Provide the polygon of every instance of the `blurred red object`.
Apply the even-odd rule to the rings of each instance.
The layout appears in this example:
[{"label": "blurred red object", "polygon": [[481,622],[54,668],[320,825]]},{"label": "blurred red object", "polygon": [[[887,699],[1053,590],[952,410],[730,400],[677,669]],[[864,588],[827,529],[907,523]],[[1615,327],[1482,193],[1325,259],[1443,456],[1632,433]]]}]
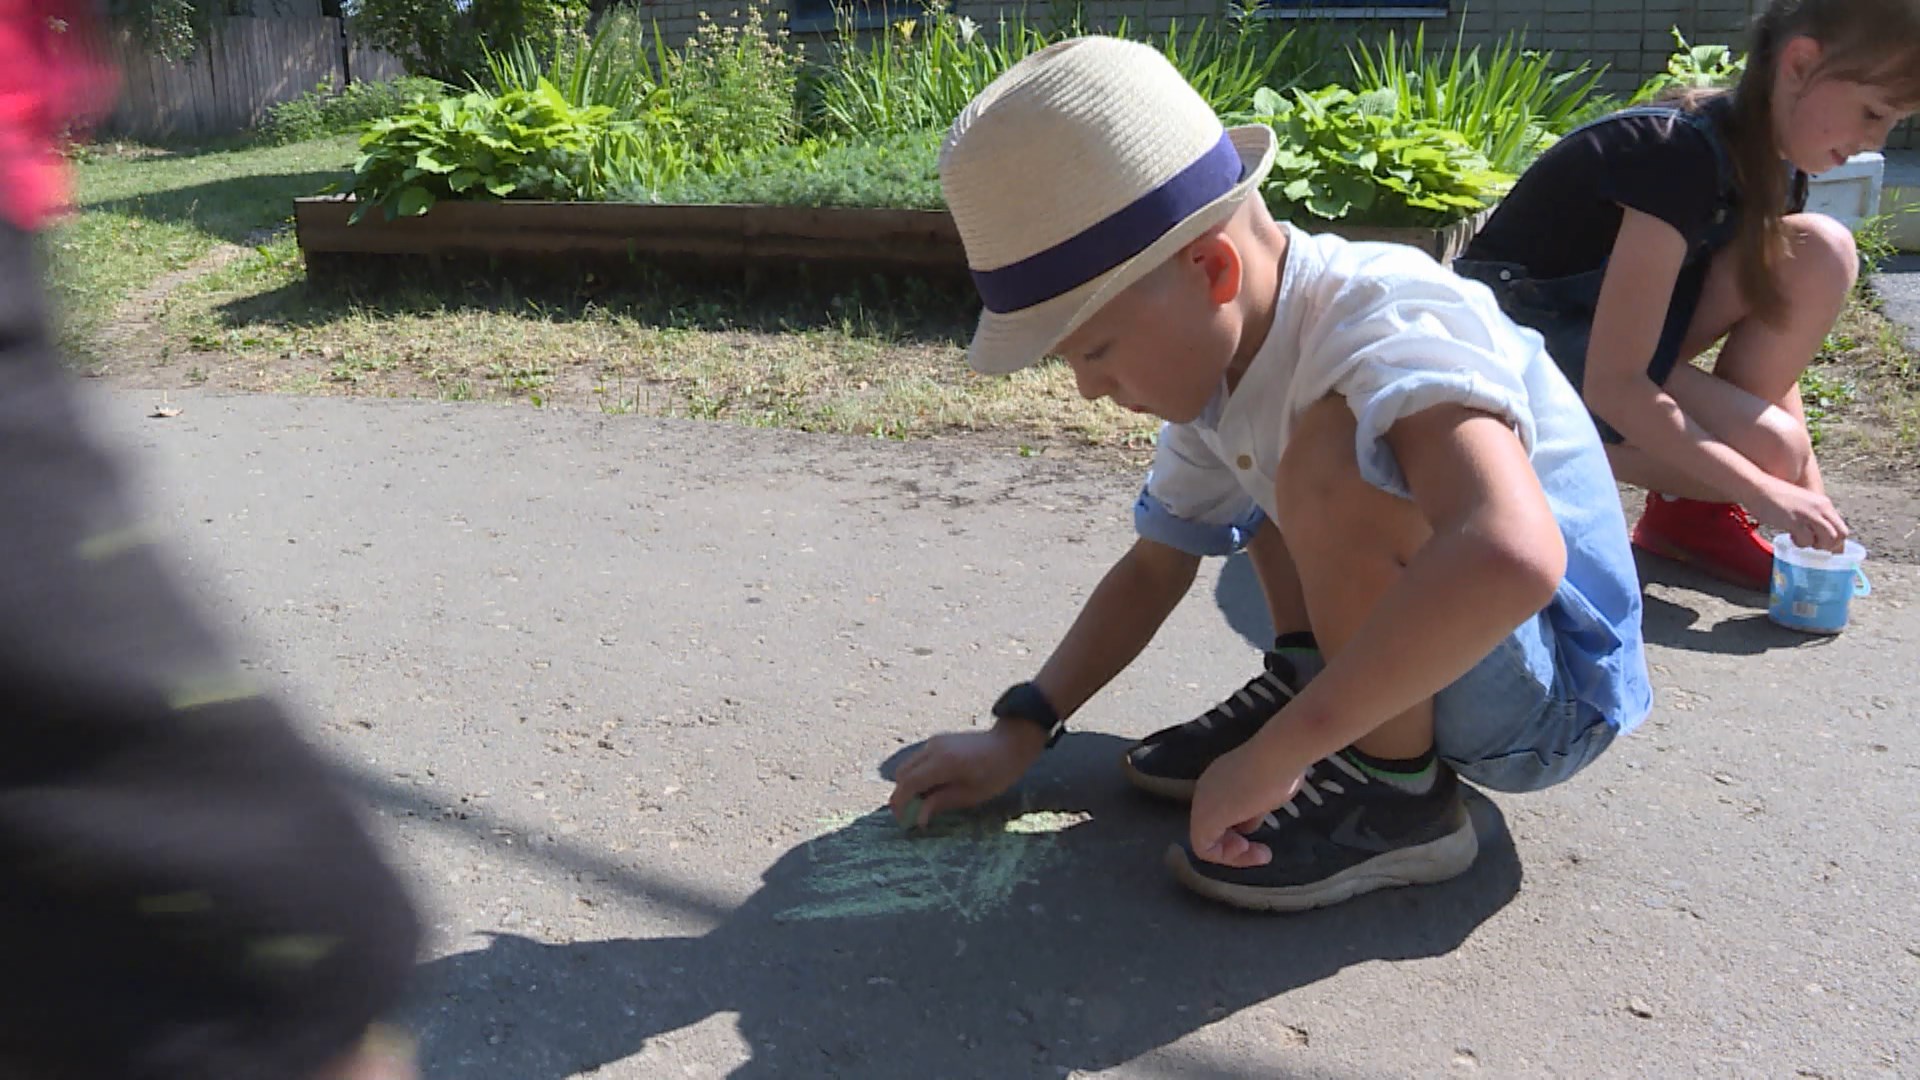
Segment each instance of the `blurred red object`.
[{"label": "blurred red object", "polygon": [[104,22],[91,0],[0,0],[0,213],[22,230],[34,231],[69,207],[68,172],[61,145],[70,132],[83,131],[111,111],[118,82],[104,47]]}]

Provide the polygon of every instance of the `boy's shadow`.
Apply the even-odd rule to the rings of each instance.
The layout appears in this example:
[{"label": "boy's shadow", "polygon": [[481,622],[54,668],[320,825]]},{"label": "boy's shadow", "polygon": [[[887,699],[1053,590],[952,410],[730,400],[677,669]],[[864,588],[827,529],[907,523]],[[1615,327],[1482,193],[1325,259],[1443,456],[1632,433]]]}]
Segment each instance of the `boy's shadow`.
[{"label": "boy's shadow", "polygon": [[[1516,895],[1523,875],[1503,817],[1488,799],[1469,796],[1482,851],[1472,871],[1443,885],[1379,892],[1322,911],[1280,916],[1237,912],[1188,895],[1161,866],[1161,853],[1186,827],[1181,808],[1149,801],[1125,788],[1114,765],[1125,744],[1114,736],[1080,732],[1063,741],[1019,788],[996,805],[943,826],[955,835],[908,838],[880,810],[789,851],[765,874],[763,887],[705,936],[547,944],[512,935],[493,936],[487,947],[425,965],[415,1023],[427,1080],[561,1080],[640,1054],[652,1039],[731,1011],[753,1056],[734,1077],[1058,1077],[1063,1069],[1100,1070],[1126,1062],[1219,1020],[1362,962],[1436,956],[1453,950]],[[664,1062],[646,1062],[640,1073],[665,1075]]]},{"label": "boy's shadow", "polygon": [[1243,551],[1228,557],[1223,564],[1214,588],[1215,602],[1230,628],[1256,649],[1265,651],[1273,645],[1275,633],[1264,593],[1250,560]]}]

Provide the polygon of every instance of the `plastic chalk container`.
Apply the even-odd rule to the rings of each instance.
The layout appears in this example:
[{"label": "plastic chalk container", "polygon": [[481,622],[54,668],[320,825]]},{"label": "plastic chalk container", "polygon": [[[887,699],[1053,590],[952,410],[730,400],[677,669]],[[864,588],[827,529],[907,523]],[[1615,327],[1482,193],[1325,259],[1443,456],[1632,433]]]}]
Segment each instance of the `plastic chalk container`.
[{"label": "plastic chalk container", "polygon": [[1773,539],[1774,559],[1768,616],[1774,622],[1790,629],[1817,634],[1837,634],[1847,626],[1851,599],[1870,595],[1871,588],[1861,566],[1867,554],[1860,544],[1849,539],[1842,553],[1800,547],[1784,532]]}]

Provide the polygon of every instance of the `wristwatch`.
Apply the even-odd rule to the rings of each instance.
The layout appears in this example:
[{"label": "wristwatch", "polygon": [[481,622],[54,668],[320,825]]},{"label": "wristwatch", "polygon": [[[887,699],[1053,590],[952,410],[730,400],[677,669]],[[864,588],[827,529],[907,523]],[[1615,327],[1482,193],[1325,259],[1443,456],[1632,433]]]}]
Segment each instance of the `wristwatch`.
[{"label": "wristwatch", "polygon": [[1066,731],[1066,724],[1035,683],[1029,681],[1009,687],[993,705],[991,712],[996,719],[1018,719],[1037,724],[1047,735],[1046,748],[1052,748]]}]

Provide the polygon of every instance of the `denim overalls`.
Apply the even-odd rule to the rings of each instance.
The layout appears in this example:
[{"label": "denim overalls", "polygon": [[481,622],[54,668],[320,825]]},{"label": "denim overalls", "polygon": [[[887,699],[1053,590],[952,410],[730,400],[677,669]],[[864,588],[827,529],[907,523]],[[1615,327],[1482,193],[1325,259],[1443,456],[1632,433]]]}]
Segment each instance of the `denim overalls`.
[{"label": "denim overalls", "polygon": [[[1592,323],[1607,263],[1591,270],[1556,278],[1535,279],[1518,263],[1461,258],[1452,263],[1455,272],[1489,285],[1507,316],[1544,336],[1549,353],[1577,391],[1582,389]],[[1720,131],[1712,116],[1671,106],[1635,106],[1593,121],[1562,138],[1569,138],[1598,125],[1625,118],[1644,116],[1672,117],[1699,130],[1713,148],[1717,165],[1716,207],[1708,230],[1690,246],[1679,280],[1698,275],[1692,291],[1677,289],[1647,374],[1662,385],[1676,364],[1712,257],[1732,241],[1738,223],[1735,171]],[[1597,417],[1593,418],[1604,442],[1621,443],[1622,437]]]}]

